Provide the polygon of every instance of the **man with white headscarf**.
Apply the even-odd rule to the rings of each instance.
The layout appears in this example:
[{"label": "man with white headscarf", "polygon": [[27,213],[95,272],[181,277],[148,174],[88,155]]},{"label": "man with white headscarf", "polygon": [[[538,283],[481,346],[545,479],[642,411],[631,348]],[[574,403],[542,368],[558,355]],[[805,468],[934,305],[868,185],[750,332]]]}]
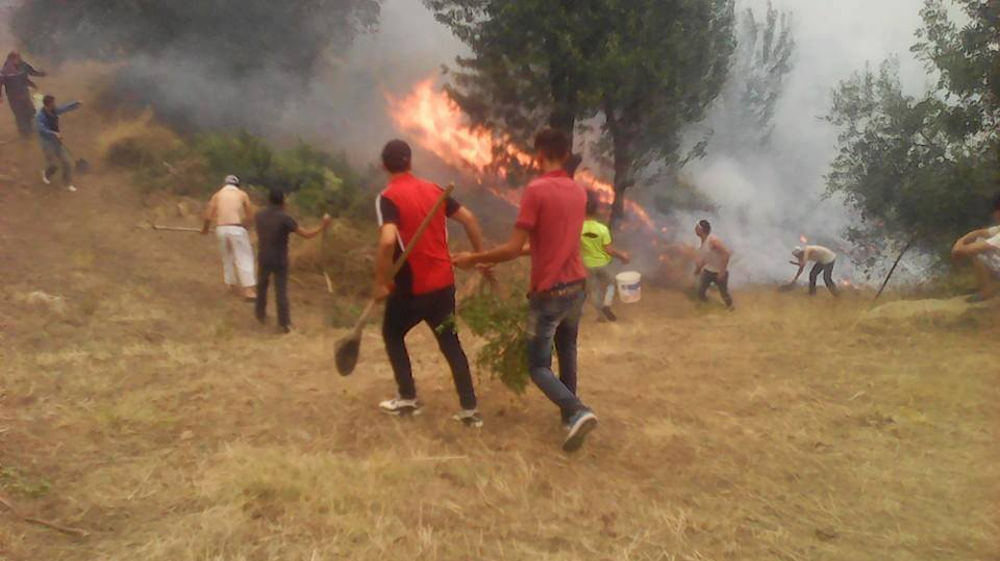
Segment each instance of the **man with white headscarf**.
[{"label": "man with white headscarf", "polygon": [[224,280],[233,292],[241,294],[247,301],[256,301],[256,275],[253,249],[247,227],[250,217],[254,216],[253,207],[249,197],[246,192],[240,189],[240,179],[233,175],[225,177],[224,184],[212,197],[205,212],[202,234],[207,234],[214,223],[223,263]]},{"label": "man with white headscarf", "polygon": [[795,284],[805,268],[807,263],[811,261],[815,263],[809,273],[809,295],[816,295],[817,278],[822,274],[825,285],[834,297],[840,296],[836,284],[832,279],[832,275],[837,255],[831,249],[818,245],[808,245],[804,247],[795,247],[791,253],[797,260],[791,263],[798,265],[798,270],[794,278],[787,286],[791,286]]}]

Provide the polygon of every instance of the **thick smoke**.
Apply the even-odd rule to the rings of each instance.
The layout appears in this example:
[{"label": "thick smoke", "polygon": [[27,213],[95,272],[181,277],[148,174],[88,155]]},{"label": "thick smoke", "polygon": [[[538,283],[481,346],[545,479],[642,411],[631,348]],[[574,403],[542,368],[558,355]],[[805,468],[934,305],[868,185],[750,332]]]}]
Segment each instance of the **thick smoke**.
[{"label": "thick smoke", "polygon": [[[790,277],[789,253],[802,236],[849,256],[855,251],[842,235],[854,219],[840,200],[824,198],[825,176],[836,149],[836,130],[821,119],[829,111],[832,89],[852,73],[890,57],[899,59],[904,87],[914,94],[924,89],[932,79],[908,51],[920,22],[921,0],[843,0],[839,2],[817,2],[813,0],[774,0],[774,8],[790,14],[795,46],[791,66],[775,108],[768,146],[751,150],[739,150],[719,139],[753,136],[733,127],[737,126],[722,102],[691,136],[696,139],[707,128],[714,133],[705,158],[690,163],[681,174],[711,199],[716,209],[707,216],[737,252],[734,279],[738,282],[767,282]],[[295,134],[345,148],[358,162],[369,162],[382,140],[397,134],[386,112],[385,94],[404,95],[416,81],[434,74],[440,66],[451,62],[464,48],[418,1],[390,0],[383,5],[379,32],[359,38],[349,51],[340,56],[330,75],[313,82],[303,105],[288,112],[280,122],[284,134]],[[674,213],[680,230],[671,234],[679,240],[695,243],[689,230],[700,213]],[[635,189],[634,196],[651,203],[658,189],[672,188],[653,182]],[[760,20],[766,12],[768,0],[743,0],[737,9],[751,8]],[[852,272],[849,259],[841,258],[839,267],[857,282],[864,280],[859,272]]]},{"label": "thick smoke", "polygon": [[[725,143],[711,143],[706,157],[687,166],[692,181],[718,205],[711,218],[716,224],[716,231],[736,249],[735,280],[762,282],[789,278],[794,270],[787,263],[791,247],[800,244],[800,236],[835,249],[839,254],[849,256],[856,250],[843,237],[844,231],[855,219],[838,198],[825,199],[825,176],[836,149],[836,130],[821,118],[829,112],[832,91],[836,84],[867,64],[876,65],[888,57],[896,57],[900,63],[903,86],[914,93],[924,90],[928,81],[925,69],[908,52],[920,23],[921,0],[842,0],[838,2],[818,2],[811,0],[774,0],[774,7],[791,14],[795,49],[791,68],[775,111],[769,145],[757,150],[739,150]],[[725,104],[720,104],[706,121],[716,137],[746,136],[747,131],[724,129],[739,121],[727,117]],[[860,271],[854,272],[847,259],[840,258],[837,265],[858,282],[864,281]],[[766,11],[767,0],[746,0],[741,6],[751,8],[759,15]],[[914,272],[920,269],[912,261],[906,265]],[[692,226],[696,215],[684,216]]]},{"label": "thick smoke", "polygon": [[[773,0],[774,7],[791,15],[795,49],[772,120],[773,128],[767,146],[744,151],[718,139],[746,137],[748,131],[735,129],[740,121],[725,113],[733,108],[721,102],[691,134],[692,145],[710,128],[713,134],[705,158],[688,163],[681,175],[714,202],[715,210],[706,216],[736,251],[735,282],[765,282],[790,277],[789,252],[802,235],[848,256],[854,251],[842,235],[854,219],[839,199],[824,199],[826,172],[836,150],[836,130],[821,119],[828,112],[833,88],[852,73],[893,56],[899,61],[904,88],[915,94],[925,89],[932,80],[909,52],[923,0],[842,0],[834,3],[811,0]],[[387,112],[386,94],[402,97],[420,80],[436,75],[465,48],[418,0],[385,0],[376,32],[356,36],[350,47],[331,50],[312,76],[301,76],[284,69],[267,66],[239,80],[223,78],[212,70],[211,61],[179,52],[138,60],[147,80],[154,80],[173,99],[195,109],[195,119],[217,125],[252,123],[254,129],[278,141],[307,140],[332,150],[344,150],[357,165],[370,165],[383,141],[398,134]],[[284,107],[277,114],[256,106],[245,93],[266,91],[271,83],[274,92],[286,97]],[[702,213],[674,212],[671,220],[680,226],[671,234],[681,241],[695,242],[689,228]],[[632,195],[650,204],[669,185],[652,181],[635,189]],[[750,8],[762,19],[768,0],[740,0],[738,10]],[[199,108],[222,106],[233,113],[199,114]],[[847,259],[839,260],[842,273],[849,269]],[[14,0],[0,0],[0,15],[6,5]],[[852,273],[857,282],[861,273]]]}]

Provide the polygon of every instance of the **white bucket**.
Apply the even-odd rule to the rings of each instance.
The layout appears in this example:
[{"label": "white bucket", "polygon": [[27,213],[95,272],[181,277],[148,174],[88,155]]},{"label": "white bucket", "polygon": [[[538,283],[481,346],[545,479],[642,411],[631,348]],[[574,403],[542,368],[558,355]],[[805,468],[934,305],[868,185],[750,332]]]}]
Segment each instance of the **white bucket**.
[{"label": "white bucket", "polygon": [[616,281],[619,298],[624,304],[640,302],[641,296],[641,273],[633,271],[626,271],[616,275]]}]

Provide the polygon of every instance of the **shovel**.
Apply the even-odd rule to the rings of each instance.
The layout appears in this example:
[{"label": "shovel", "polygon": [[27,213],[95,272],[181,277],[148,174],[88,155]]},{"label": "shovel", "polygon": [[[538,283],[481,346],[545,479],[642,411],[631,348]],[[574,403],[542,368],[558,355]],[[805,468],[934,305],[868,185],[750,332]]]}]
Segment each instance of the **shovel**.
[{"label": "shovel", "polygon": [[[338,372],[343,376],[348,376],[353,372],[358,360],[363,329],[375,309],[376,303],[375,299],[370,299],[352,331],[335,344],[335,361]],[[389,278],[394,278],[405,263],[409,255],[419,241],[432,220],[441,208],[454,189],[454,184],[449,184],[421,223],[406,247],[403,253],[395,262],[390,272]]]}]

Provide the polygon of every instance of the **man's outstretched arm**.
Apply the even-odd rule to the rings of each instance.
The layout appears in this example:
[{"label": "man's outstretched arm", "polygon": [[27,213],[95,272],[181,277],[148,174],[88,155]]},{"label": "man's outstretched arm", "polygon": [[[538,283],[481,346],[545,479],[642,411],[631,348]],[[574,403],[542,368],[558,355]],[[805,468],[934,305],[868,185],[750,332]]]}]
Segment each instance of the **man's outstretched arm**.
[{"label": "man's outstretched arm", "polygon": [[479,264],[496,264],[512,260],[522,255],[523,250],[529,239],[528,231],[515,227],[509,240],[500,246],[490,251],[473,253],[461,253],[455,256],[454,261],[455,266],[464,269],[469,269]]},{"label": "man's outstretched arm", "polygon": [[310,239],[315,237],[324,231],[328,229],[332,219],[328,214],[325,214],[320,225],[310,229],[303,229],[302,227],[298,226],[295,231],[296,234],[305,239]]}]

